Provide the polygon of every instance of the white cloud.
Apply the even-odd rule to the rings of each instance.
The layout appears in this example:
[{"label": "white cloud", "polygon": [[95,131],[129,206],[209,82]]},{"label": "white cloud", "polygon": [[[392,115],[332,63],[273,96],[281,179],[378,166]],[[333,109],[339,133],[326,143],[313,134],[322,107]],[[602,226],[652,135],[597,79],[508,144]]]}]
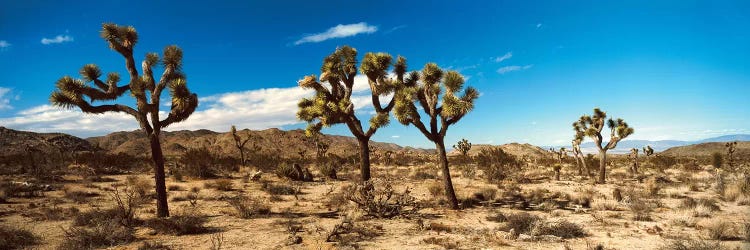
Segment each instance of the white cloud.
[{"label": "white cloud", "polygon": [[398,135],[392,135],[391,138],[400,138],[400,136]]},{"label": "white cloud", "polygon": [[541,28],[542,24],[543,23],[539,23],[537,24],[536,25],[537,30],[538,29]]},{"label": "white cloud", "polygon": [[19,95],[13,96],[11,96],[11,90],[10,88],[0,87],[0,111],[13,109],[14,108],[10,105],[11,97],[15,100],[19,100],[20,96]]},{"label": "white cloud", "polygon": [[502,67],[497,70],[498,73],[503,74],[510,72],[524,70],[528,69],[534,66],[531,63],[530,65],[520,66],[515,65]]},{"label": "white cloud", "polygon": [[512,58],[513,55],[512,52],[507,52],[506,54],[500,57],[498,57],[494,58],[494,61],[497,62],[501,62],[508,59]]},{"label": "white cloud", "polygon": [[294,43],[296,45],[307,43],[315,43],[320,42],[331,39],[337,38],[341,38],[353,36],[364,33],[368,34],[376,32],[379,29],[375,26],[369,25],[363,21],[359,23],[351,24],[340,24],[331,28],[324,32],[313,34],[306,35],[299,40]]},{"label": "white cloud", "polygon": [[[296,118],[297,104],[301,98],[313,96],[312,90],[295,87],[286,88],[271,88],[225,93],[203,97],[199,99],[199,108],[186,120],[180,123],[176,123],[166,129],[168,131],[206,129],[217,131],[227,131],[231,124],[241,128],[262,129],[302,123]],[[43,105],[17,112],[14,117],[0,118],[0,124],[10,128],[40,132],[62,132],[84,137],[100,135],[116,131],[133,130],[140,128],[137,123],[132,117],[123,113],[108,113],[97,115],[83,113],[77,109],[66,110],[48,105]],[[367,114],[372,108],[371,97],[366,77],[360,75],[356,77],[353,89],[352,101],[358,114]],[[168,107],[164,107],[160,115],[162,119],[167,116]],[[391,97],[382,97],[381,102],[389,101]]]},{"label": "white cloud", "polygon": [[7,48],[11,46],[13,44],[11,44],[5,40],[0,40],[0,48]]},{"label": "white cloud", "polygon": [[70,42],[74,41],[74,38],[68,35],[57,35],[56,37],[52,38],[43,38],[41,39],[41,43],[45,45],[53,44],[57,44],[66,42]]}]

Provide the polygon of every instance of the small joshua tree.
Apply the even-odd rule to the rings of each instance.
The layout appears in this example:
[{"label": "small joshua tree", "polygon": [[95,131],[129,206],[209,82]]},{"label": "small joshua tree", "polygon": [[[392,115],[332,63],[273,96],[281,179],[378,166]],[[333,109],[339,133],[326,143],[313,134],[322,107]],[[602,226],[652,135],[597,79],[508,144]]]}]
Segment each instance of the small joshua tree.
[{"label": "small joshua tree", "polygon": [[580,148],[580,145],[583,139],[583,135],[582,133],[578,134],[578,132],[576,136],[572,141],[572,151],[576,160],[576,162],[578,166],[578,175],[583,175],[584,168],[586,171],[588,176],[592,176],[590,171],[587,167],[586,165],[586,161],[584,160],[584,156]]},{"label": "small joshua tree", "polygon": [[465,139],[460,140],[462,141],[458,141],[456,145],[453,145],[453,148],[459,151],[463,157],[466,157],[468,153],[472,146],[472,143]]},{"label": "small joshua tree", "polygon": [[[599,171],[598,182],[602,184],[606,183],[606,152],[611,149],[614,149],[619,141],[634,133],[634,129],[628,126],[628,124],[622,119],[606,119],[607,117],[606,113],[595,107],[593,116],[585,115],[581,116],[574,126],[576,133],[582,132],[585,135],[593,139],[595,144],[599,150]],[[605,145],[601,133],[605,125],[605,120],[607,126],[610,130],[610,139]]]},{"label": "small joshua tree", "polygon": [[[411,72],[404,82],[405,88],[393,97],[397,100],[395,111],[396,116],[399,122],[405,125],[413,124],[427,139],[435,143],[438,153],[439,164],[441,168],[444,181],[444,189],[451,209],[458,209],[458,204],[451,180],[444,140],[449,126],[455,124],[474,108],[474,102],[480,95],[474,87],[466,87],[462,95],[458,96],[464,85],[464,77],[456,71],[445,72],[433,63],[427,63],[421,72]],[[418,103],[428,117],[428,127],[424,123],[415,103]]]},{"label": "small joshua tree", "polygon": [[560,172],[563,164],[563,160],[566,155],[566,150],[563,146],[558,150],[553,149],[555,148],[550,148],[550,152],[554,155],[558,162],[558,163],[553,166],[553,169],[555,173],[554,177],[556,181],[560,181]]},{"label": "small joshua tree", "polygon": [[736,149],[737,143],[738,145],[737,141],[733,141],[735,142],[727,142],[725,145],[725,146],[727,150],[727,158],[726,156],[727,162],[726,160],[728,167],[729,165],[729,169],[734,169],[735,165],[734,158],[734,153]]},{"label": "small joshua tree", "polygon": [[[98,114],[108,112],[121,112],[132,116],[138,121],[141,128],[149,138],[154,167],[157,199],[157,217],[169,217],[165,182],[164,159],[159,138],[161,130],[176,122],[184,121],[193,113],[198,104],[198,97],[188,90],[185,75],[181,72],[182,60],[182,50],[178,47],[173,45],[165,47],[162,59],[155,53],[147,53],[142,63],[143,75],[139,74],[133,55],[133,50],[138,40],[138,34],[133,27],[120,26],[113,24],[104,24],[100,36],[108,43],[110,48],[116,51],[125,58],[125,65],[130,77],[129,83],[122,86],[116,86],[121,77],[116,73],[109,73],[105,81],[100,80],[102,73],[98,66],[93,64],[84,65],[80,72],[83,80],[75,79],[67,75],[56,82],[57,89],[51,94],[50,101],[53,105],[68,108],[79,107],[83,112]],[[135,98],[136,108],[120,104],[112,104],[92,105],[96,101],[110,101],[118,98],[128,92]],[[171,97],[171,109],[166,119],[160,120],[161,94],[164,89],[169,89]],[[152,69],[160,63],[165,67],[161,77],[157,83]],[[93,82],[94,87],[88,85],[87,82]]]},{"label": "small joshua tree", "polygon": [[[361,180],[366,181],[370,179],[370,162],[369,141],[372,135],[381,127],[388,125],[390,112],[394,106],[395,102],[392,98],[385,106],[381,106],[380,97],[393,93],[402,87],[407,66],[405,58],[399,56],[394,64],[391,55],[384,53],[367,53],[359,69],[367,78],[371,92],[372,102],[376,114],[370,119],[369,129],[364,130],[360,120],[355,114],[355,108],[351,98],[353,90],[355,77],[357,73],[357,50],[348,46],[338,47],[331,55],[324,59],[320,78],[313,75],[305,76],[299,83],[300,87],[316,90],[313,98],[303,98],[298,105],[297,118],[308,122],[307,133],[308,135],[335,124],[345,124],[358,141],[360,149],[360,164]],[[388,70],[392,65],[395,78],[388,77]]]},{"label": "small joshua tree", "polygon": [[638,156],[639,150],[636,148],[631,148],[630,152],[629,157],[633,162],[632,163],[631,171],[634,175],[638,174]]},{"label": "small joshua tree", "polygon": [[643,147],[642,151],[645,156],[647,157],[653,155],[654,151],[653,148],[650,147],[650,145],[646,145],[648,146]]},{"label": "small joshua tree", "polygon": [[232,125],[230,130],[234,141],[235,142],[235,146],[240,152],[241,159],[241,164],[245,165],[246,164],[245,151],[245,145],[252,139],[252,135],[248,132],[245,138],[240,137],[242,136],[237,132],[236,126]]}]

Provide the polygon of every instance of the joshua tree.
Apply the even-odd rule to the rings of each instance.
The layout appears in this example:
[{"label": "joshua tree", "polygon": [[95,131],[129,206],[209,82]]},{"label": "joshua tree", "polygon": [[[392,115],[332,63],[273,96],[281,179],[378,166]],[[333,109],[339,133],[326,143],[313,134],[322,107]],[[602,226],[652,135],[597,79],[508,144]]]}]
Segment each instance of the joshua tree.
[{"label": "joshua tree", "polygon": [[472,146],[472,143],[465,139],[460,140],[462,141],[458,141],[456,145],[453,145],[453,148],[461,152],[462,156],[466,157],[468,153]]},{"label": "joshua tree", "polygon": [[654,151],[653,148],[650,147],[650,145],[646,145],[648,146],[643,147],[642,151],[644,155],[648,157],[649,156],[653,155]]},{"label": "joshua tree", "polygon": [[562,166],[564,157],[566,156],[566,149],[562,146],[557,152],[554,148],[550,148],[550,152],[557,158],[558,162],[558,163],[553,166],[553,169],[555,173],[554,179],[558,181],[560,180],[560,173]]},{"label": "joshua tree", "polygon": [[631,148],[629,156],[633,161],[631,170],[633,174],[638,174],[638,154],[639,150],[636,148]]},{"label": "joshua tree", "polygon": [[733,141],[735,142],[727,142],[725,145],[725,146],[727,150],[727,165],[728,165],[730,169],[734,169],[734,153],[736,149],[737,143],[738,145],[737,141]]},{"label": "joshua tree", "polygon": [[[451,180],[444,140],[449,126],[455,124],[474,108],[474,102],[480,94],[474,87],[466,87],[462,96],[458,96],[464,84],[464,77],[456,71],[445,72],[433,63],[427,63],[420,73],[412,71],[404,81],[405,88],[397,93],[393,99],[397,99],[395,113],[399,122],[405,125],[413,124],[426,138],[435,143],[444,181],[444,189],[451,208],[458,209],[458,204]],[[418,102],[424,113],[429,116],[428,127],[424,123],[415,103]]]},{"label": "joshua tree", "polygon": [[[323,60],[320,79],[314,75],[305,76],[299,83],[300,87],[316,90],[313,98],[303,98],[299,103],[298,118],[308,122],[307,133],[308,135],[335,124],[346,124],[350,131],[359,142],[360,152],[360,168],[362,181],[370,180],[370,164],[369,139],[379,128],[389,124],[389,113],[393,109],[395,102],[393,98],[384,106],[381,105],[380,97],[394,93],[402,86],[407,67],[405,58],[399,56],[394,64],[391,55],[384,53],[366,53],[360,66],[359,71],[367,77],[371,93],[372,103],[376,113],[370,120],[369,129],[364,130],[361,122],[355,114],[355,108],[351,98],[354,86],[355,77],[357,73],[357,50],[348,46],[344,46],[337,49]],[[388,70],[392,65],[394,77],[388,77]]]},{"label": "joshua tree", "polygon": [[245,146],[251,139],[252,135],[248,132],[246,137],[243,139],[238,133],[236,128],[233,124],[230,130],[235,143],[235,147],[240,151],[241,160],[241,164],[246,164],[245,151],[244,152]]},{"label": "joshua tree", "polygon": [[591,176],[591,171],[587,168],[586,163],[584,159],[584,156],[580,148],[580,145],[583,139],[583,134],[577,134],[575,138],[575,139],[572,140],[572,150],[578,166],[578,173],[579,175],[583,175],[584,168],[586,171],[588,176]]},{"label": "joshua tree", "polygon": [[[614,149],[619,141],[634,133],[634,129],[628,126],[628,124],[622,119],[611,119],[606,120],[607,116],[605,112],[601,111],[599,108],[595,108],[593,116],[585,115],[581,116],[579,120],[574,125],[577,134],[581,133],[593,139],[595,144],[599,150],[599,171],[598,182],[602,184],[606,183],[606,154],[607,150]],[[605,145],[601,133],[605,125],[605,119],[607,127],[611,130],[610,135],[610,139]]]},{"label": "joshua tree", "polygon": [[[133,54],[133,49],[139,39],[136,30],[132,27],[119,26],[114,24],[104,24],[100,36],[108,43],[109,47],[125,57],[125,64],[130,79],[128,84],[117,87],[120,77],[118,73],[109,73],[104,81],[100,80],[102,73],[98,66],[93,64],[84,65],[80,72],[82,80],[66,76],[58,80],[56,84],[57,89],[51,95],[50,100],[53,105],[68,108],[79,107],[83,112],[98,114],[108,112],[122,112],[133,116],[150,140],[152,158],[154,166],[157,200],[157,217],[164,217],[169,216],[165,183],[164,160],[159,138],[161,130],[176,122],[184,121],[193,113],[198,103],[198,97],[188,90],[185,75],[181,72],[182,60],[182,50],[178,47],[173,45],[165,47],[161,61],[157,53],[147,53],[142,63],[143,75],[139,74]],[[120,104],[112,104],[92,105],[96,101],[112,101],[128,92],[135,98],[136,108]],[[161,96],[163,89],[168,89],[171,96],[171,110],[165,119],[160,119]],[[153,75],[153,68],[160,63],[164,65],[164,70],[158,83]],[[86,82],[93,82],[94,86],[89,86]]]}]

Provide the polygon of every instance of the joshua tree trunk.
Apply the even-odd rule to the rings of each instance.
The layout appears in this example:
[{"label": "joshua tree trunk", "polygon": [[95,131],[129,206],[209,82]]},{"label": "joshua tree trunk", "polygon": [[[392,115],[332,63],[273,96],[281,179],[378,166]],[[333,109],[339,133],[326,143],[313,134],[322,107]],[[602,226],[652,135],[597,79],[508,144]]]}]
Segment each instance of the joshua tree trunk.
[{"label": "joshua tree trunk", "polygon": [[637,159],[634,159],[634,161],[632,167],[633,174],[636,175],[638,174],[638,164]]},{"label": "joshua tree trunk", "polygon": [[244,150],[242,149],[240,149],[241,159],[241,164],[244,165],[245,165],[246,160],[245,159]]},{"label": "joshua tree trunk", "polygon": [[158,134],[159,133],[155,131],[149,135],[150,142],[152,154],[152,159],[154,164],[155,180],[155,186],[157,198],[157,217],[169,217],[169,212],[167,200],[167,195],[165,183],[164,158],[163,155]]},{"label": "joshua tree trunk", "polygon": [[583,175],[583,171],[585,164],[582,159],[578,156],[576,156],[576,161],[578,169],[578,175],[581,176]]},{"label": "joshua tree trunk", "polygon": [[599,159],[600,161],[599,166],[599,170],[598,183],[603,184],[607,183],[606,182],[605,180],[606,176],[606,150],[600,150]]},{"label": "joshua tree trunk", "polygon": [[360,166],[361,178],[362,182],[364,182],[370,180],[371,176],[370,175],[370,164],[369,143],[369,139],[365,138],[358,138],[359,145],[360,149]]},{"label": "joshua tree trunk", "polygon": [[450,174],[446,152],[444,143],[442,138],[436,142],[436,147],[438,151],[439,159],[439,163],[441,168],[444,181],[444,187],[445,193],[449,203],[451,209],[458,209],[458,202],[454,191]]}]

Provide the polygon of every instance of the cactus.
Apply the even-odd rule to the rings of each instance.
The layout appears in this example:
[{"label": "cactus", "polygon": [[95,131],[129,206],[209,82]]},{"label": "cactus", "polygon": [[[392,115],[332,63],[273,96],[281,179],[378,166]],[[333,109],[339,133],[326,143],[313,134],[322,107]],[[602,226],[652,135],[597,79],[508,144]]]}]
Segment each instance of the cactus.
[{"label": "cactus", "polygon": [[[458,204],[451,180],[444,140],[449,126],[455,124],[474,108],[474,102],[480,95],[474,87],[466,87],[462,95],[458,96],[464,84],[464,77],[456,71],[445,72],[433,63],[427,63],[421,72],[411,72],[404,82],[405,87],[394,96],[396,100],[395,114],[399,122],[404,125],[412,124],[428,139],[435,143],[444,181],[445,191],[451,209],[458,209]],[[423,123],[420,112],[424,112],[429,117],[427,126]],[[424,110],[418,111],[416,103]]]},{"label": "cactus", "polygon": [[240,151],[241,160],[241,164],[245,165],[246,163],[245,152],[244,153],[245,145],[251,140],[252,136],[248,131],[246,138],[245,136],[244,140],[238,133],[236,127],[232,124],[230,131],[232,135],[233,139],[235,143],[235,147]]},{"label": "cactus", "polygon": [[[611,149],[614,149],[619,141],[634,133],[634,129],[630,127],[623,119],[606,119],[607,117],[606,113],[595,107],[593,116],[585,115],[581,116],[579,120],[574,123],[573,127],[577,134],[581,133],[591,138],[599,150],[599,169],[598,182],[602,184],[606,183],[606,152]],[[605,119],[606,121],[606,126],[611,130],[610,139],[605,145],[601,133],[605,125]]]},{"label": "cactus", "polygon": [[465,139],[460,140],[462,141],[458,141],[456,145],[452,145],[454,146],[452,147],[460,152],[462,156],[466,157],[468,153],[472,146],[472,143]]},{"label": "cactus", "polygon": [[[58,80],[56,84],[57,89],[50,95],[50,101],[53,105],[65,108],[79,107],[85,113],[98,114],[108,112],[120,112],[131,115],[138,121],[141,128],[150,139],[152,158],[154,164],[157,200],[157,217],[164,217],[169,216],[165,183],[164,160],[159,138],[161,130],[176,122],[184,121],[193,113],[198,104],[197,96],[189,91],[184,73],[181,72],[182,60],[182,50],[178,47],[173,45],[165,47],[161,61],[157,53],[147,53],[142,63],[142,75],[138,72],[133,54],[133,50],[138,40],[138,34],[133,27],[119,26],[115,24],[104,24],[100,36],[108,43],[110,48],[122,55],[125,59],[126,67],[131,81],[127,85],[117,86],[121,76],[117,73],[109,73],[104,81],[100,80],[102,73],[98,66],[93,64],[84,65],[80,72],[82,80],[66,76]],[[96,101],[113,101],[129,91],[136,101],[136,108],[120,104],[112,104],[92,105]],[[161,106],[160,100],[163,89],[168,89],[171,96],[171,109],[167,117],[161,121],[159,110]],[[160,63],[164,65],[164,70],[158,82],[154,78],[152,69]],[[89,86],[86,82],[93,82],[94,86]]]},{"label": "cactus", "polygon": [[633,160],[631,170],[632,174],[637,175],[638,173],[638,156],[639,150],[636,148],[631,148],[629,156],[629,158]]},{"label": "cactus", "polygon": [[[319,131],[324,127],[329,127],[335,124],[345,124],[358,141],[360,149],[360,164],[361,180],[366,181],[370,179],[370,162],[369,141],[371,137],[380,127],[387,126],[389,122],[389,114],[395,104],[395,99],[391,99],[385,106],[381,106],[380,97],[394,93],[402,87],[406,70],[406,59],[399,56],[394,64],[391,55],[384,53],[366,53],[360,66],[359,71],[367,77],[371,92],[372,102],[376,114],[370,120],[369,129],[364,130],[360,120],[356,117],[354,105],[351,99],[355,77],[357,73],[357,50],[348,46],[338,47],[334,52],[324,59],[319,80],[315,75],[305,76],[299,83],[299,87],[316,90],[313,98],[304,98],[299,102],[297,116],[301,120],[308,122],[306,131],[308,136]],[[395,78],[388,77],[388,71],[392,65]]]}]

